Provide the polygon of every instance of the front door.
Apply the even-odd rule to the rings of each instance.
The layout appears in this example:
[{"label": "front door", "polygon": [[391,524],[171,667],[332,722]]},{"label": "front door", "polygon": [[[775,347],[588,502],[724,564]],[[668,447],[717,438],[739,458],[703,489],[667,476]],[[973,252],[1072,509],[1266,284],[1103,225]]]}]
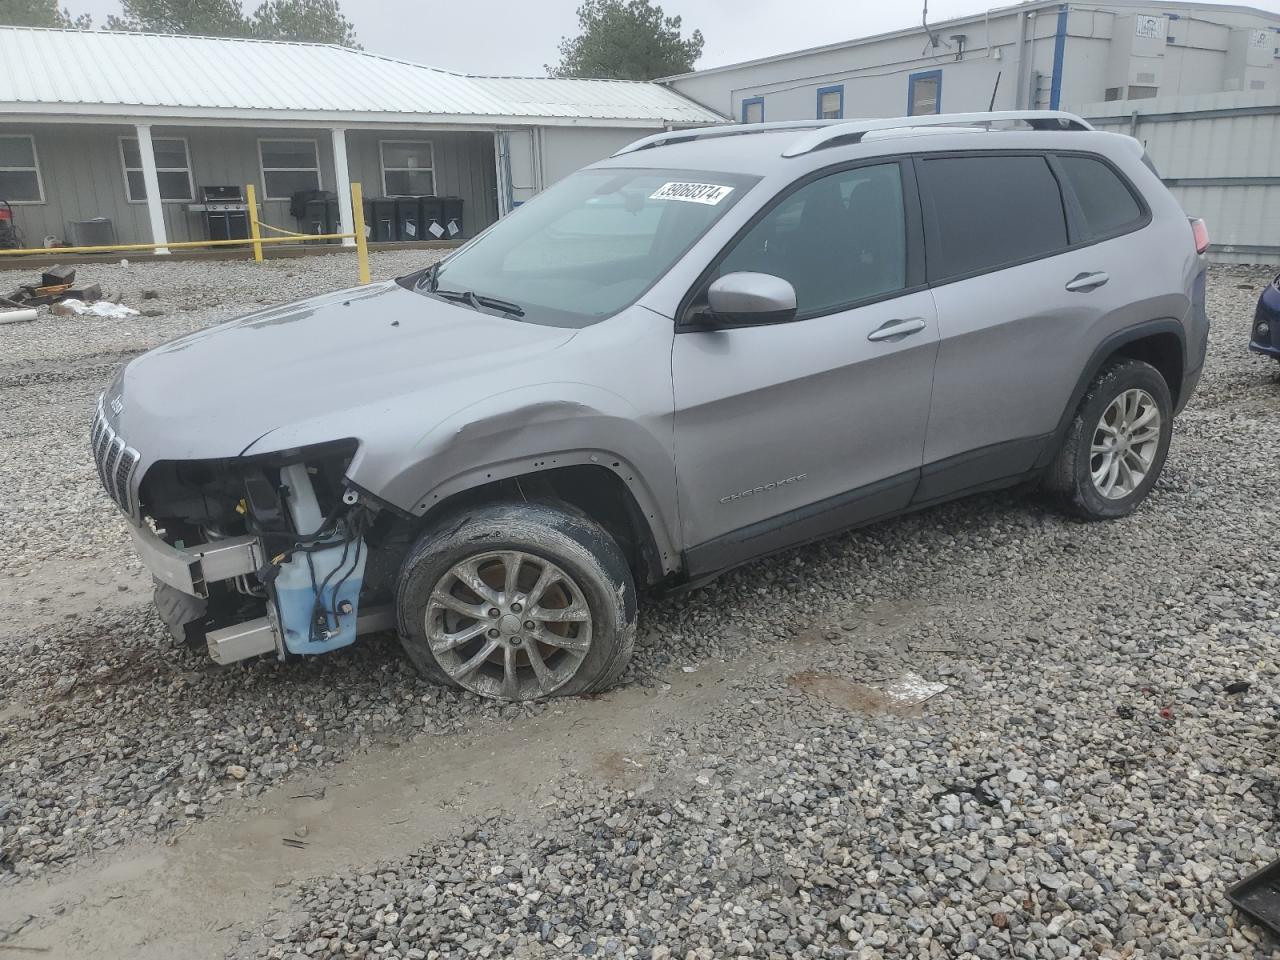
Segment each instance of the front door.
[{"label": "front door", "polygon": [[680,332],[674,342],[675,446],[682,529],[690,574],[709,572],[903,508],[911,498],[922,461],[938,335],[933,299],[923,284],[917,213],[904,199],[915,195],[908,168],[891,161],[853,167],[809,179],[782,196],[723,256],[714,276],[748,270],[783,277],[796,288],[798,311],[795,321],[733,329]]}]

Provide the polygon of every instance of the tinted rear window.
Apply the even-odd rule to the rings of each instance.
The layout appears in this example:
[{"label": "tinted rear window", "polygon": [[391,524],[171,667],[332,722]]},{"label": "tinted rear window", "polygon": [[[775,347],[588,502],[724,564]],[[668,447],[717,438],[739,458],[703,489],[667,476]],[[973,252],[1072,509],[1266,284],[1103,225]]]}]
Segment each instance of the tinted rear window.
[{"label": "tinted rear window", "polygon": [[1058,159],[1084,214],[1087,229],[1092,238],[1122,232],[1136,225],[1143,217],[1142,209],[1128,187],[1108,165],[1098,160],[1086,157],[1063,155]]},{"label": "tinted rear window", "polygon": [[976,273],[1049,254],[1068,245],[1066,220],[1058,184],[1045,158],[1037,156],[980,156],[928,159],[921,162],[922,175],[933,204],[934,221],[928,258],[930,279],[936,280]]}]

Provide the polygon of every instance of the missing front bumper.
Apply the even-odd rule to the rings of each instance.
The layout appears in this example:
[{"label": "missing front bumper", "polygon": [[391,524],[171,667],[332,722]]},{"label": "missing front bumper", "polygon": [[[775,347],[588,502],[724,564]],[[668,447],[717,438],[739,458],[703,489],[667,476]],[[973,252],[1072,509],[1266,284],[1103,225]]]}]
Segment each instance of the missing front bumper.
[{"label": "missing front bumper", "polygon": [[206,637],[209,656],[216,662],[223,665],[261,655],[279,651],[279,634],[272,616],[268,615],[228,627],[208,632]]},{"label": "missing front bumper", "polygon": [[235,537],[190,547],[173,547],[145,527],[130,526],[141,561],[158,580],[193,597],[209,598],[209,583],[230,579],[252,573],[261,567],[263,560],[258,539],[251,536]]},{"label": "missing front bumper", "polygon": [[[268,615],[218,630],[210,631],[207,635],[207,644],[210,658],[222,665],[265,654],[284,651],[284,647],[273,608],[269,608]],[[357,635],[394,630],[396,625],[394,610],[387,605],[362,611],[357,615],[355,631]]]},{"label": "missing front bumper", "polygon": [[[148,528],[134,525],[131,529],[140,558],[159,583],[200,601],[209,599],[211,584],[252,574],[262,568],[265,562],[261,542],[253,536],[235,537],[194,546],[175,547],[167,543]],[[266,615],[207,631],[205,639],[210,657],[220,665],[274,652],[283,657],[286,649],[275,602],[268,599]],[[386,605],[358,609],[354,633],[359,635],[396,629],[394,609]],[[171,631],[178,638],[186,636],[186,623],[203,616],[204,605],[169,605],[183,608],[168,617],[158,595],[158,605]]]}]

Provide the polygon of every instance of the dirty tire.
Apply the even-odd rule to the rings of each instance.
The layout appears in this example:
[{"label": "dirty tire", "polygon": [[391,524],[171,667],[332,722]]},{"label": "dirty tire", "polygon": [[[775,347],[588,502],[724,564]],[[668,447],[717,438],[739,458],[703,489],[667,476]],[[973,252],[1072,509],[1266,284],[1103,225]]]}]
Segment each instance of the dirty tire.
[{"label": "dirty tire", "polygon": [[[499,551],[517,551],[546,560],[570,576],[581,591],[591,615],[591,645],[573,676],[552,692],[549,696],[571,696],[601,692],[616,683],[630,660],[634,644],[637,611],[636,590],[626,559],[613,538],[590,518],[562,505],[523,502],[480,505],[448,516],[425,531],[403,561],[397,586],[396,601],[399,634],[405,653],[426,678],[446,686],[465,687],[449,675],[434,654],[428,641],[426,620],[431,593],[443,576],[469,557]],[[501,694],[476,691],[503,700]],[[540,695],[522,699],[544,699]]]},{"label": "dirty tire", "polygon": [[[1161,374],[1149,364],[1136,360],[1121,360],[1104,367],[1089,386],[1070,425],[1063,443],[1044,481],[1044,486],[1068,511],[1085,520],[1113,519],[1129,515],[1143,502],[1158,479],[1168,454],[1172,432],[1173,408],[1169,387]],[[1154,459],[1143,480],[1123,498],[1110,499],[1100,492],[1091,474],[1091,453],[1095,430],[1104,413],[1115,400],[1128,390],[1143,390],[1154,400],[1160,416],[1159,439]]]},{"label": "dirty tire", "polygon": [[154,589],[153,595],[156,608],[175,643],[195,649],[201,648],[204,643],[203,633],[190,629],[203,621],[207,612],[207,601],[187,594],[153,577]]}]

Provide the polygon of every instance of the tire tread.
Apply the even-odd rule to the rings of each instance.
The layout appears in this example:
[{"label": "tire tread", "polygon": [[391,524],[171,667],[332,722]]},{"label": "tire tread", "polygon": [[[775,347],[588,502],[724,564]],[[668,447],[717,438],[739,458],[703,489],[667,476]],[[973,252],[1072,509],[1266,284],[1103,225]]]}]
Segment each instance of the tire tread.
[{"label": "tire tread", "polygon": [[1170,391],[1162,375],[1151,365],[1136,359],[1118,358],[1103,366],[1085,391],[1056,456],[1044,478],[1043,486],[1067,511],[1080,519],[1091,521],[1115,518],[1129,514],[1144,500],[1162,471],[1168,450],[1167,438],[1157,456],[1157,461],[1152,471],[1151,481],[1143,495],[1130,504],[1110,510],[1101,510],[1091,502],[1088,475],[1089,450],[1092,444],[1092,414],[1086,415],[1100,398],[1112,397],[1138,380],[1148,380],[1160,409],[1164,431],[1170,431],[1173,417]]}]

